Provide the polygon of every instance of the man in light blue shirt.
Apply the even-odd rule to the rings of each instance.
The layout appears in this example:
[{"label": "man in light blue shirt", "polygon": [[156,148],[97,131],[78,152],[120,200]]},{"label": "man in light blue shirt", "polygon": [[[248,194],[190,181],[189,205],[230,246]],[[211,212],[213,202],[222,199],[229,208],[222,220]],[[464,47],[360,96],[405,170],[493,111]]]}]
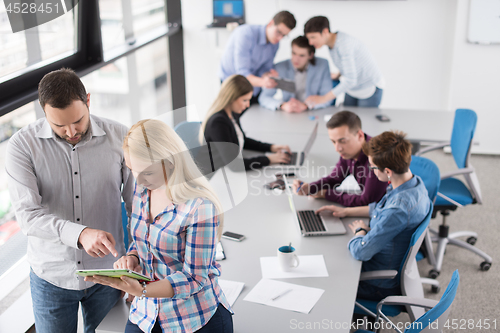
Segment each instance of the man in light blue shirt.
[{"label": "man in light blue shirt", "polygon": [[327,18],[323,16],[316,16],[307,21],[304,28],[304,32],[310,44],[317,48],[327,45],[329,49],[332,61],[339,70],[341,74],[336,79],[340,79],[340,83],[329,92],[323,95],[309,96],[306,102],[309,105],[323,104],[334,99],[341,94],[345,92],[344,106],[378,107],[381,101],[384,85],[384,78],[373,57],[366,46],[359,40],[343,32],[330,32],[329,22]]},{"label": "man in light blue shirt", "polygon": [[[330,75],[328,60],[315,57],[315,48],[309,44],[306,36],[299,36],[292,41],[292,55],[291,59],[277,63],[275,67],[279,77],[290,80],[295,82],[295,91],[291,92],[283,90],[281,99],[274,99],[277,89],[273,88],[271,89],[263,88],[259,98],[260,105],[271,110],[282,110],[286,112],[301,112],[305,111],[309,108],[304,102],[307,97],[311,95],[323,95],[329,92],[332,88],[332,81]],[[330,105],[330,101],[326,103],[316,105],[314,109],[325,107]]]},{"label": "man in light blue shirt", "polygon": [[270,88],[275,88],[276,82],[269,77],[278,74],[272,69],[274,58],[279,46],[279,41],[291,31],[296,26],[296,21],[293,15],[287,11],[281,11],[275,15],[273,19],[265,26],[255,25],[243,25],[235,29],[229,39],[225,50],[221,60],[221,64],[219,74],[221,81],[234,74],[239,74],[245,76],[254,87],[254,97],[250,103],[256,103],[258,95],[261,87]]}]

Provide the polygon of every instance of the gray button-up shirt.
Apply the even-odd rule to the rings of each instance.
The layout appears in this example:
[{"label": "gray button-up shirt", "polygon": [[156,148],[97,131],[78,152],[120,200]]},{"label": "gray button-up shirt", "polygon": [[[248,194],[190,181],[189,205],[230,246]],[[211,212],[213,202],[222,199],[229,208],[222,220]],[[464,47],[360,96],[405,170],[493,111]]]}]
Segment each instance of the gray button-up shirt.
[{"label": "gray button-up shirt", "polygon": [[79,235],[85,227],[103,230],[111,233],[116,241],[116,249],[120,257],[125,253],[121,211],[121,197],[125,201],[127,210],[130,217],[134,186],[134,178],[124,161],[122,143],[128,129],[123,125],[110,120],[90,115],[90,129],[86,136],[74,146],[57,136],[44,117],[20,130],[9,140],[6,157],[6,169],[8,176],[10,196],[20,228],[28,237],[28,260],[35,274],[41,278],[59,287],[74,290],[81,290],[93,286],[74,273],[78,269],[89,269],[110,268],[117,259],[110,254],[103,258],[93,258],[77,246]]}]

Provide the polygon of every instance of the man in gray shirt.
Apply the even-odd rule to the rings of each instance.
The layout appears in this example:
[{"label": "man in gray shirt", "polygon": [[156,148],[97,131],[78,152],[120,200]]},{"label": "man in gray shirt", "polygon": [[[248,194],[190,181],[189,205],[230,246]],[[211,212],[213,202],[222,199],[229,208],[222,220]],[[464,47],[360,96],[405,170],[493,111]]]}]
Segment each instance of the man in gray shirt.
[{"label": "man in gray shirt", "polygon": [[121,197],[125,201],[128,215],[131,211],[134,182],[133,175],[125,165],[122,148],[123,139],[128,129],[119,123],[89,114],[90,97],[79,78],[72,70],[62,69],[46,74],[39,84],[39,100],[46,116],[20,130],[9,140],[6,158],[6,170],[8,175],[10,195],[19,225],[28,238],[28,260],[31,266],[30,285],[37,333],[77,332],[78,307],[81,302],[85,333],[92,333],[121,295],[119,290],[86,282],[74,272],[79,269],[112,268],[114,261],[125,253],[121,212]]},{"label": "man in gray shirt", "polygon": [[359,40],[343,32],[331,33],[328,19],[323,16],[316,16],[307,21],[304,28],[304,32],[310,44],[317,49],[326,44],[329,48],[331,59],[340,72],[340,75],[335,79],[340,79],[340,83],[325,95],[308,96],[305,103],[312,106],[325,103],[334,99],[342,93],[345,93],[344,106],[374,107],[378,107],[381,101],[384,85],[384,79],[381,72],[368,48]]}]

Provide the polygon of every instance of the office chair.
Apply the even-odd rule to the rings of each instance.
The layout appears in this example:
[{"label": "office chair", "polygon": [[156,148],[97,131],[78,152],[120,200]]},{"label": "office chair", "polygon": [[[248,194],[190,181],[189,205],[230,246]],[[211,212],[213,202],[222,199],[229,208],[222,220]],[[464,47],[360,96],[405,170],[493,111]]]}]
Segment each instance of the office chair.
[{"label": "office chair", "polygon": [[[452,304],[455,298],[460,279],[459,276],[458,270],[455,270],[449,283],[444,293],[439,302],[428,299],[418,299],[402,296],[389,296],[378,303],[377,308],[377,318],[376,322],[377,324],[380,317],[387,322],[396,332],[402,333],[402,331],[393,323],[388,319],[386,315],[382,312],[382,308],[386,305],[395,305],[416,306],[429,309],[429,310],[410,325],[404,330],[405,333],[432,332],[441,333],[448,319]],[[367,333],[372,332],[365,330],[357,330],[356,333]]]},{"label": "office chair", "polygon": [[[394,270],[386,270],[362,272],[360,277],[360,281],[376,279],[387,279],[400,278],[401,294],[412,298],[421,299],[424,295],[422,284],[417,265],[416,256],[425,237],[432,214],[432,203],[431,209],[425,218],[414,232],[410,241],[409,247],[398,271]],[[410,315],[410,320],[414,321],[425,313],[423,309],[409,305],[404,306],[390,305],[385,305],[382,310],[389,316],[395,316],[402,312],[406,312]],[[357,299],[355,303],[356,304],[354,312],[363,315],[368,314],[374,318],[378,302],[369,300]]]},{"label": "office chair", "polygon": [[[433,219],[439,211],[443,217],[441,224],[438,231],[430,229],[431,233],[437,236],[432,240],[438,242],[434,268],[429,273],[429,277],[436,278],[440,274],[445,250],[447,244],[455,245],[466,249],[473,252],[485,259],[480,265],[481,270],[486,271],[491,267],[492,259],[490,256],[473,246],[477,240],[477,233],[470,231],[455,232],[450,234],[448,225],[446,225],[446,218],[452,210],[456,210],[457,207],[462,207],[471,204],[482,203],[481,193],[477,176],[475,170],[469,162],[470,152],[473,138],[477,121],[477,116],[474,111],[467,109],[457,109],[455,113],[454,123],[450,142],[444,143],[429,147],[418,152],[419,156],[427,152],[443,147],[450,146],[453,157],[458,168],[458,170],[451,172],[442,175],[434,208]],[[463,175],[466,184],[453,176]],[[468,237],[466,242],[458,239],[457,237]]]},{"label": "office chair", "polygon": [[188,149],[191,150],[195,148],[200,147],[200,144],[198,140],[199,132],[201,126],[201,122],[192,122],[184,121],[177,125],[174,129],[175,131],[181,138],[185,143]]},{"label": "office chair", "polygon": [[[430,201],[434,204],[435,202],[440,184],[440,173],[439,169],[435,163],[429,159],[419,156],[412,156],[410,167],[411,172],[415,175],[418,175],[423,181],[428,193]],[[421,260],[425,257],[427,257],[429,264],[434,267],[436,266],[435,258],[432,246],[432,241],[429,229],[425,231],[424,241],[417,255],[417,261]],[[438,281],[433,279],[421,278],[422,283],[431,284],[432,292],[438,293],[440,289]],[[421,252],[425,251],[425,255]]]}]

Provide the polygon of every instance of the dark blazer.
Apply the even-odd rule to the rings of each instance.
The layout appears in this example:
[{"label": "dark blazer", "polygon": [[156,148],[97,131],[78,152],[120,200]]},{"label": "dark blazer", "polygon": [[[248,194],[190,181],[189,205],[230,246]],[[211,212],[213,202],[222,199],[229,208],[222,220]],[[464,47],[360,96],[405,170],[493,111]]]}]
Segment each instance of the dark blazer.
[{"label": "dark blazer", "polygon": [[[211,116],[207,122],[204,132],[205,138],[207,143],[214,142],[223,142],[234,143],[239,147],[238,137],[232,121],[224,110],[222,110]],[[271,152],[271,144],[265,143],[246,137],[242,129],[242,132],[245,139],[243,148],[245,149],[263,152]],[[270,164],[269,158],[263,155],[255,157],[243,159],[245,170],[249,170],[259,168],[261,168]],[[225,161],[225,166],[234,159],[232,156],[225,156],[224,152],[221,152],[221,159]],[[239,117],[234,117],[237,124],[241,130],[241,126],[239,121]]]}]

